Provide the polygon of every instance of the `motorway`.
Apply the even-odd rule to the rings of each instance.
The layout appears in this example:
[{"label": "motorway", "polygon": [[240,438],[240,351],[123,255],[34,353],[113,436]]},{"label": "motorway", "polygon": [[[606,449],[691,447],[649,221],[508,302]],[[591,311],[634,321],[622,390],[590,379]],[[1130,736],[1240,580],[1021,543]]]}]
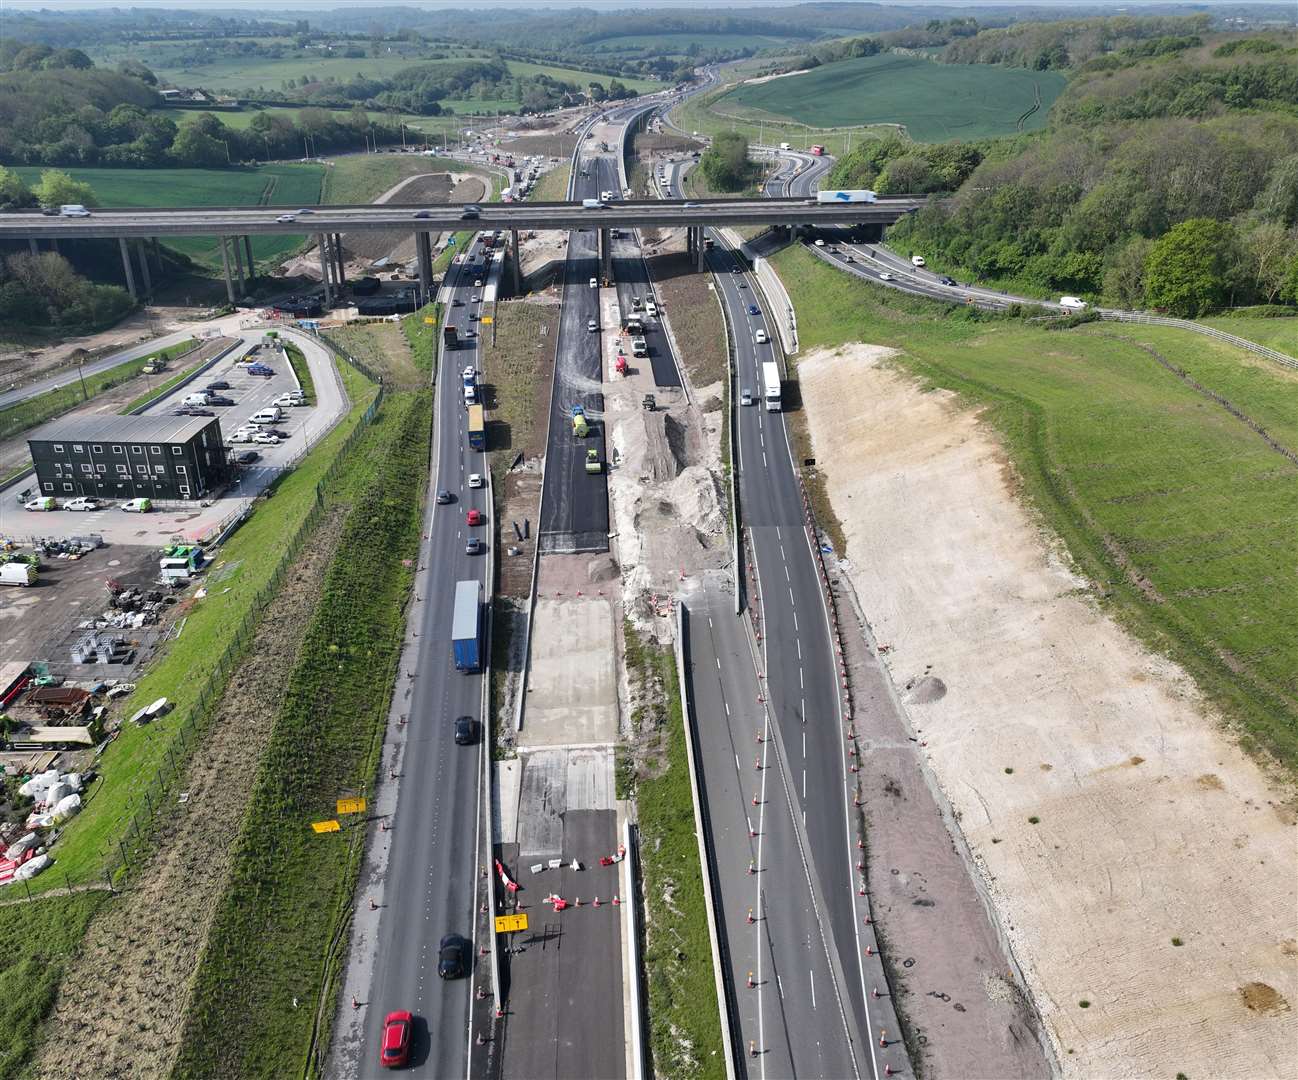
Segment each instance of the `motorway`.
[{"label": "motorway", "polygon": [[[488,558],[465,554],[465,513],[473,506],[491,515],[487,490],[467,487],[469,473],[487,473],[486,454],[468,449],[460,380],[461,367],[478,362],[476,337],[472,346],[444,351],[438,370],[436,437],[429,489],[448,489],[454,497],[450,505],[435,505],[430,493],[414,604],[396,700],[409,723],[390,726],[383,765],[396,773],[395,811],[386,816],[390,829],[371,838],[358,888],[357,923],[370,914],[361,898],[372,897],[378,902],[369,938],[362,927],[353,939],[346,989],[340,1000],[329,1073],[338,1077],[377,1077],[383,1019],[390,1010],[410,1010],[418,1019],[411,1075],[446,1078],[467,1073],[473,984],[485,982],[475,940],[465,956],[473,978],[443,982],[437,975],[437,944],[447,932],[475,939],[474,913],[477,908],[480,819],[485,741],[466,747],[453,744],[452,725],[458,715],[481,718],[483,676],[458,672],[452,664],[450,636],[455,581],[485,580]],[[476,325],[468,320],[472,278],[457,276],[452,287],[465,306],[447,308],[447,320],[462,332]],[[353,993],[365,1004],[359,1020],[349,1001]],[[475,530],[490,543],[491,527]]]},{"label": "motorway", "polygon": [[[760,909],[770,935],[782,921],[805,934],[807,921],[799,909],[799,867],[805,867],[807,890],[801,905],[815,904],[825,960],[807,967],[820,995],[779,993],[780,1024],[761,1023],[757,1035],[745,1031],[743,1039],[760,1038],[761,1068],[781,1041],[788,1061],[828,1067],[822,1046],[833,1025],[824,1013],[827,997],[842,1003],[838,1026],[852,1055],[852,1071],[819,1074],[877,1076],[883,1072],[871,1034],[878,1022],[896,1031],[888,1001],[871,1004],[865,992],[867,970],[854,871],[854,836],[850,823],[847,748],[843,734],[837,665],[819,575],[805,527],[805,513],[783,412],[767,412],[761,405],[761,362],[778,359],[772,343],[756,343],[757,329],[778,336],[745,264],[713,233],[715,245],[706,256],[732,329],[738,387],[753,389],[757,404],[744,408],[732,397],[741,529],[756,574],[756,594],[747,603],[762,636],[760,658],[778,778],[753,770],[769,794],[773,782],[789,794],[797,859],[787,841],[780,849],[778,908],[765,901]],[[731,694],[751,675],[752,658],[722,642],[711,656]],[[720,739],[703,744],[705,776],[723,776],[743,766],[744,755]],[[746,913],[733,911],[733,904],[723,910],[730,942],[747,928]],[[871,985],[884,983],[876,955],[869,964]],[[707,795],[716,812],[726,796],[709,788]],[[808,189],[828,165],[806,169]],[[776,876],[773,860],[763,859],[759,874]],[[692,656],[695,674],[708,665]],[[776,834],[774,820],[757,831]],[[808,942],[806,961],[815,953],[814,942]],[[672,171],[673,192],[680,177]],[[803,1074],[777,1070],[774,1075]]]}]

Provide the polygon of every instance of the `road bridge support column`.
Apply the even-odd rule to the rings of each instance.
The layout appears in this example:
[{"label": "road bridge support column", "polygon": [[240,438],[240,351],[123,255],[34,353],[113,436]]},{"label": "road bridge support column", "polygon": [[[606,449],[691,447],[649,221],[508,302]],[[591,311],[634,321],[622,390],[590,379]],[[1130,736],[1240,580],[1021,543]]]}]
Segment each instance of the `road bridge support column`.
[{"label": "road bridge support column", "polygon": [[125,237],[119,237],[119,245],[127,287],[132,299],[138,301],[139,297],[131,262],[129,246]]},{"label": "road bridge support column", "polygon": [[136,253],[138,257],[145,296],[151,298],[153,293],[147,255],[146,241],[136,241]]},{"label": "road bridge support column", "polygon": [[330,264],[330,258],[328,250],[328,238],[326,234],[317,234],[317,242],[325,301],[326,306],[332,306],[332,294]]},{"label": "road bridge support column", "polygon": [[255,267],[252,250],[250,235],[246,234],[243,237],[246,259],[248,278],[250,284],[255,277]]},{"label": "road bridge support column", "polygon": [[232,241],[235,265],[239,283],[239,291],[240,295],[246,294],[247,290],[243,264],[242,254],[240,247],[239,237],[235,236]]},{"label": "road bridge support column", "polygon": [[39,254],[39,248],[37,240],[33,237],[29,237],[29,248],[31,255]]},{"label": "road bridge support column", "polygon": [[700,226],[696,231],[695,243],[696,261],[696,269],[701,272],[705,270],[705,246],[703,240],[704,229]]},{"label": "road bridge support column", "polygon": [[430,302],[433,298],[431,294],[432,283],[431,264],[431,247],[429,233],[417,230],[414,234],[416,245],[416,261],[421,293],[424,304]]},{"label": "road bridge support column", "polygon": [[344,251],[341,239],[341,234],[335,233],[332,237],[332,248],[334,256],[336,269],[335,283],[340,290],[346,284]]},{"label": "road bridge support column", "polygon": [[223,271],[228,300],[232,306],[235,301],[235,295],[229,260],[228,237],[219,237]]},{"label": "road bridge support column", "polygon": [[512,228],[510,231],[513,256],[513,287],[515,296],[522,294],[521,254],[518,231]]},{"label": "road bridge support column", "polygon": [[164,272],[164,268],[162,258],[160,246],[158,238],[155,236],[149,240],[156,268],[160,275]]},{"label": "road bridge support column", "polygon": [[600,255],[600,271],[603,281],[610,281],[612,277],[612,262],[611,239],[608,228],[601,227],[598,231]]}]

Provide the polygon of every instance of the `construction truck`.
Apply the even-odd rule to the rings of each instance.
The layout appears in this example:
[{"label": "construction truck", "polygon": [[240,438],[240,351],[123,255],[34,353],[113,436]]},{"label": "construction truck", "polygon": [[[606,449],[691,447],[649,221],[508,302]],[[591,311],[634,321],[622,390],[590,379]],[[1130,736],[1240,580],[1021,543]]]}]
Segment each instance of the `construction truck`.
[{"label": "construction truck", "polygon": [[585,471],[589,474],[600,474],[602,471],[602,463],[599,458],[597,449],[592,448],[587,450],[585,465]]},{"label": "construction truck", "polygon": [[584,413],[584,409],[579,405],[572,406],[572,424],[574,437],[581,438],[585,438],[589,432],[589,426]]},{"label": "construction truck", "polygon": [[450,349],[458,347],[458,333],[456,327],[447,323],[443,329],[443,333],[444,347]]}]

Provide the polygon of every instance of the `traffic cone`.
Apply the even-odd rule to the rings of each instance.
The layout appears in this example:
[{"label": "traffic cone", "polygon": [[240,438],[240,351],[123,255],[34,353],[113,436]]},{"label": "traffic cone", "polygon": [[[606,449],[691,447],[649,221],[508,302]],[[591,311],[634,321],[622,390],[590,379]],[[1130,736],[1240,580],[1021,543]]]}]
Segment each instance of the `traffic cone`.
[{"label": "traffic cone", "polygon": [[377,904],[373,897],[369,897],[369,902],[370,910],[377,910]]},{"label": "traffic cone", "polygon": [[879,1046],[886,1047],[886,1029],[881,1029],[880,1033],[879,1042]]},{"label": "traffic cone", "polygon": [[866,945],[866,955],[872,957],[874,954],[872,947],[870,945]]},{"label": "traffic cone", "polygon": [[598,896],[595,896],[593,903],[593,908],[600,908],[600,901]]},{"label": "traffic cone", "polygon": [[359,1009],[360,1004],[354,994],[351,998],[351,1005],[354,1010]]},{"label": "traffic cone", "polygon": [[758,796],[755,792],[752,798],[752,806],[759,806],[759,800]]},{"label": "traffic cone", "polygon": [[747,988],[751,989],[755,987],[755,983],[753,977],[753,973],[750,971],[747,978]]},{"label": "traffic cone", "polygon": [[753,914],[753,909],[750,907],[747,912],[747,918],[746,920],[748,924],[753,924],[755,921]]},{"label": "traffic cone", "polygon": [[756,741],[759,745],[763,743],[763,737],[761,733],[762,732],[758,732],[756,736]]},{"label": "traffic cone", "polygon": [[620,906],[620,902],[619,897],[615,894],[613,898],[612,897],[612,902],[613,906]]},{"label": "traffic cone", "polygon": [[755,758],[755,771],[761,771],[761,767],[762,769],[760,758]]},{"label": "traffic cone", "polygon": [[890,1066],[885,1063],[885,1076],[892,1076],[893,1072]]},{"label": "traffic cone", "polygon": [[757,1057],[757,1051],[755,1043],[755,1040],[750,1040],[749,1054],[753,1057]]},{"label": "traffic cone", "polygon": [[748,870],[748,875],[755,875],[755,861],[750,859]]},{"label": "traffic cone", "polygon": [[877,1000],[880,996],[878,988],[874,987],[872,990],[872,997]]}]

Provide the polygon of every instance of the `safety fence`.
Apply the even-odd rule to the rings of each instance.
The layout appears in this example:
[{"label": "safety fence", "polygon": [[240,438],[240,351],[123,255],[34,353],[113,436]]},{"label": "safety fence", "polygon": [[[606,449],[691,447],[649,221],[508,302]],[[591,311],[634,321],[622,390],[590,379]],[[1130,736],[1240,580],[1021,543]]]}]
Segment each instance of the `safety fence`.
[{"label": "safety fence", "polygon": [[1227,332],[1193,321],[1134,312],[1103,309],[1098,312],[1101,319],[1107,321],[1171,327],[1187,330],[1221,341],[1271,360],[1290,369],[1298,369],[1298,360],[1282,352]]}]

